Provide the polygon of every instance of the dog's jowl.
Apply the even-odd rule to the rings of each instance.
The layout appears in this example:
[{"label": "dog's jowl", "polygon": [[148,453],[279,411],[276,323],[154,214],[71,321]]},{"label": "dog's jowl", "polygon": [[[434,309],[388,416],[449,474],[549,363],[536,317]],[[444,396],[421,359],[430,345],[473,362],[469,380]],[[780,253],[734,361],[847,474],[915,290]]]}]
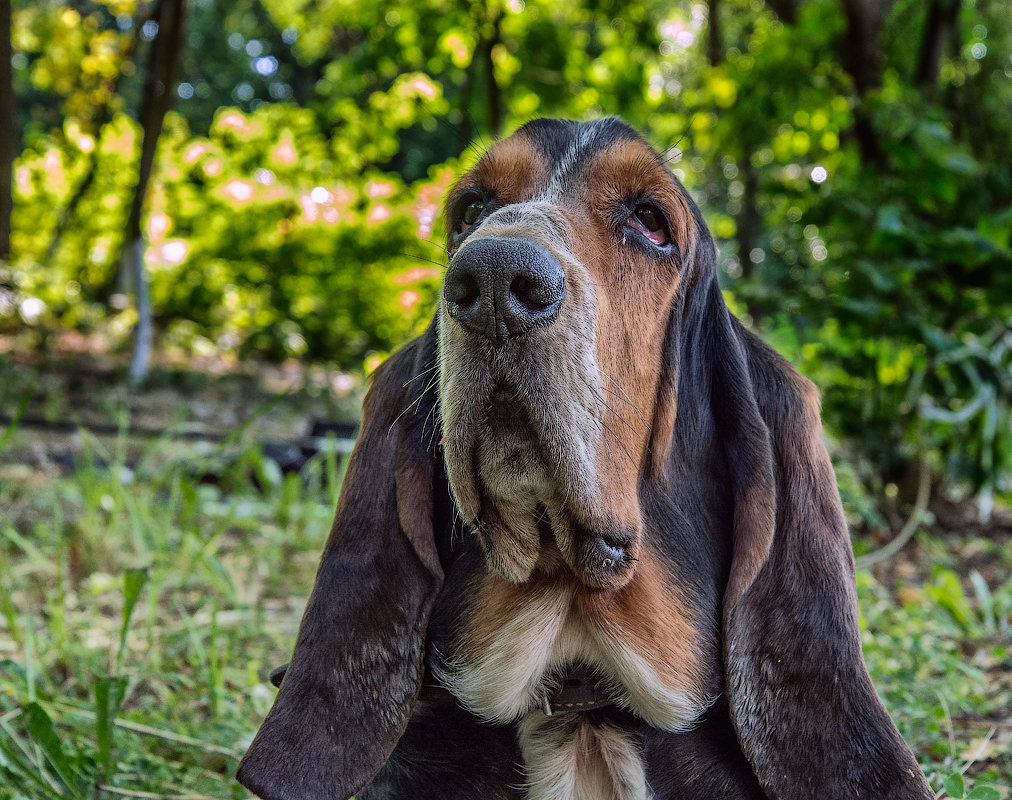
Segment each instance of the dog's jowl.
[{"label": "dog's jowl", "polygon": [[533,800],[757,799],[782,800],[925,800],[933,794],[877,697],[862,661],[850,545],[834,477],[821,437],[817,390],[729,314],[718,287],[713,242],[694,203],[654,150],[622,121],[607,119],[589,123],[537,119],[495,145],[457,182],[446,203],[449,262],[437,313],[427,332],[394,355],[376,373],[322,562],[277,699],[239,769],[239,780],[266,800],[529,798]]}]

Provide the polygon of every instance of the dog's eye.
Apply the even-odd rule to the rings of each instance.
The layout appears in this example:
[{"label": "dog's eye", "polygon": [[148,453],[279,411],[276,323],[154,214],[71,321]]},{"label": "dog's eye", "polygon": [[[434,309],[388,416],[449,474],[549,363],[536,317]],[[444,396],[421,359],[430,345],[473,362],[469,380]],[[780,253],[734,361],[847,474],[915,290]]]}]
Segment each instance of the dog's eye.
[{"label": "dog's eye", "polygon": [[632,214],[625,220],[625,225],[643,234],[649,241],[658,246],[665,246],[668,242],[668,237],[664,225],[663,217],[660,211],[652,205],[642,204],[635,207]]},{"label": "dog's eye", "polygon": [[655,209],[647,206],[640,206],[635,210],[634,214],[641,223],[651,232],[656,232],[661,228],[661,224]]},{"label": "dog's eye", "polygon": [[468,204],[464,210],[462,218],[462,229],[466,231],[469,228],[478,220],[485,208],[485,203],[479,199],[475,199]]}]

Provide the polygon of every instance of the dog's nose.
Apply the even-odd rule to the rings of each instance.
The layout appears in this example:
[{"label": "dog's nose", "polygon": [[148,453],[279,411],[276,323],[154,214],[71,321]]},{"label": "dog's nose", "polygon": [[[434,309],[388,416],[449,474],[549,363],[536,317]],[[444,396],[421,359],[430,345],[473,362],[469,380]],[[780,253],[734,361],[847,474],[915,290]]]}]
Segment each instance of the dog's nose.
[{"label": "dog's nose", "polygon": [[519,337],[536,327],[549,324],[558,317],[565,291],[563,267],[555,256],[539,244],[523,239],[489,237],[467,244],[451,260],[444,284],[443,292],[449,314],[469,331],[485,336],[495,346],[502,347],[508,339]]}]

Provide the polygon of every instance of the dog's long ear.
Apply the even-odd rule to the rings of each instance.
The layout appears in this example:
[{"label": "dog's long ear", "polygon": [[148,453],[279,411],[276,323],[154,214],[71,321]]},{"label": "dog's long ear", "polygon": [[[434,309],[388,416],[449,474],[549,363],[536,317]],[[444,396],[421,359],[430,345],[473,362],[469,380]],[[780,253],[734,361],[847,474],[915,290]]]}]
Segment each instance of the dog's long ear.
[{"label": "dog's long ear", "polygon": [[734,498],[733,556],[724,602],[726,691],[739,743],[766,793],[778,800],[837,800],[860,797],[895,800],[933,797],[913,756],[876,695],[861,655],[851,546],[831,464],[822,440],[818,398],[814,386],[730,316],[714,278],[706,289],[705,340],[710,371],[710,400]]},{"label": "dog's long ear", "polygon": [[299,631],[294,653],[274,704],[241,763],[236,777],[246,787],[266,800],[344,800],[365,785],[384,764],[406,727],[422,679],[424,638],[431,607],[443,577],[432,534],[433,459],[426,447],[432,446],[430,394],[427,390],[435,337],[431,331],[393,356],[379,369],[365,401],[362,429],[349,463],[334,522]]}]

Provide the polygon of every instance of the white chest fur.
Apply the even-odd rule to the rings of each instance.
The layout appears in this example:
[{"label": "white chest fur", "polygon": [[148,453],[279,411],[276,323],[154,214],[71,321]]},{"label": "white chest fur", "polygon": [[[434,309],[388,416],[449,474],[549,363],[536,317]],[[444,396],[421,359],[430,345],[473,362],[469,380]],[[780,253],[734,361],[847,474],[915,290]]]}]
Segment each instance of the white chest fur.
[{"label": "white chest fur", "polygon": [[489,721],[502,723],[518,720],[528,712],[542,706],[547,691],[568,666],[581,661],[602,675],[616,702],[657,728],[675,732],[689,727],[711,701],[699,691],[700,682],[696,666],[695,630],[679,613],[677,597],[648,585],[651,570],[642,568],[630,586],[614,592],[589,591],[572,580],[545,577],[518,586],[487,574],[477,588],[476,606],[485,612],[469,622],[438,677],[472,712]]},{"label": "white chest fur", "polygon": [[475,606],[483,612],[469,619],[438,677],[472,713],[497,724],[519,721],[520,739],[530,783],[529,797],[547,800],[648,797],[636,747],[618,731],[592,725],[570,713],[570,722],[549,722],[541,710],[546,695],[569,666],[580,661],[598,672],[616,702],[656,728],[675,732],[689,728],[712,700],[704,695],[696,666],[696,632],[681,611],[678,592],[663,581],[662,572],[647,561],[628,586],[616,591],[591,590],[564,576],[536,576],[520,586],[486,574],[475,588]]}]

